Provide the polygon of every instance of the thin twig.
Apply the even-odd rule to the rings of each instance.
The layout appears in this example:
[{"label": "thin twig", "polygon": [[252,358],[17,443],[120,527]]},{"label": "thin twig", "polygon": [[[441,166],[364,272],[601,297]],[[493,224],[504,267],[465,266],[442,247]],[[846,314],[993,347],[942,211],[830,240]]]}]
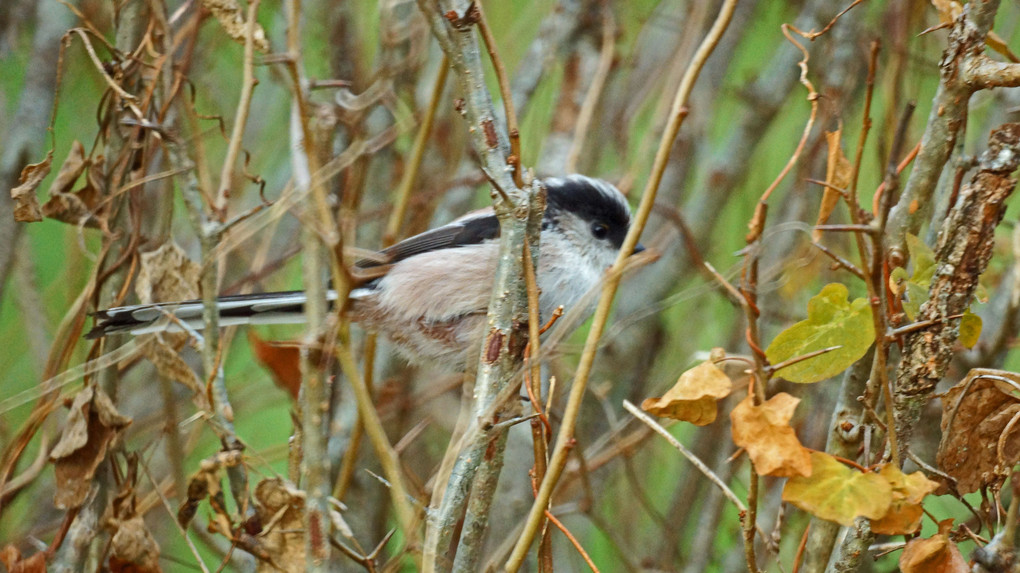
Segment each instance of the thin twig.
[{"label": "thin twig", "polygon": [[869,235],[875,235],[879,233],[873,226],[866,224],[828,224],[824,225],[817,225],[813,227],[813,230],[835,232],[846,232],[861,233]]},{"label": "thin twig", "polygon": [[615,20],[610,9],[603,9],[602,43],[598,65],[593,78],[580,109],[574,129],[573,140],[567,156],[565,171],[571,173],[576,172],[578,160],[600,97],[605,87],[614,59],[616,48],[615,34],[616,30]]},{"label": "thin twig", "polygon": [[518,188],[523,187],[524,183],[521,165],[522,155],[518,122],[508,79],[504,64],[499,55],[495,39],[488,25],[480,0],[474,0],[469,11],[473,10],[483,40],[496,74],[507,123],[507,128],[510,144],[510,156],[505,159],[513,170],[513,181]]},{"label": "thin twig", "polygon": [[[800,83],[808,89],[807,99],[811,104],[810,116],[806,123],[797,147],[783,168],[759,199],[759,206],[766,204],[769,198],[797,162],[805,147],[816,118],[818,106],[818,95],[811,82],[807,78],[809,54],[805,48],[790,35],[791,30],[803,36],[807,36],[789,24],[783,23],[782,31],[787,40],[800,50],[803,57],[798,63],[800,70]],[[750,232],[747,240],[748,244],[758,237],[764,228],[763,214],[760,218],[757,211],[755,216],[752,220]]]},{"label": "thin twig", "polygon": [[580,555],[585,562],[594,573],[600,573],[594,562],[580,544],[579,542],[570,532],[548,509],[545,514],[548,520],[558,528],[567,538]]},{"label": "thin twig", "polygon": [[243,137],[247,124],[248,115],[250,111],[252,95],[257,82],[254,76],[254,37],[255,31],[259,26],[257,20],[257,13],[261,0],[252,0],[248,5],[244,50],[242,65],[242,82],[239,100],[235,113],[234,124],[220,176],[220,185],[214,202],[211,206],[221,222],[225,219],[226,208],[232,183],[234,167],[241,149]]},{"label": "thin twig", "polygon": [[371,399],[371,395],[348,348],[338,344],[334,349],[342,369],[354,390],[360,416],[366,432],[376,452],[377,457],[390,486],[390,498],[396,509],[397,518],[410,546],[416,546],[418,538],[416,514],[410,503],[402,475],[398,457],[387,437],[380,418]]},{"label": "thin twig", "polygon": [[857,5],[863,2],[863,0],[854,0],[852,3],[839,13],[820,31],[807,33],[805,36],[809,41],[813,41],[828,32],[836,23],[839,19]]},{"label": "thin twig", "polygon": [[663,437],[685,457],[715,485],[721,490],[725,497],[735,505],[740,512],[745,512],[747,508],[737,495],[703,462],[682,444],[657,422],[627,400],[623,400],[623,407],[633,415]]},{"label": "thin twig", "polygon": [[[917,157],[921,147],[921,143],[919,141],[906,156],[901,161],[896,168],[896,173],[899,174]],[[886,188],[886,184],[884,180],[878,187],[873,197],[873,203],[872,205],[873,213],[879,213],[881,202]]]},{"label": "thin twig", "polygon": [[782,369],[800,362],[828,353],[842,348],[842,345],[837,345],[810,352],[806,354],[796,356],[777,364],[766,366],[766,372],[771,373],[775,373]]},{"label": "thin twig", "polygon": [[149,480],[162,503],[170,516],[173,523],[183,538],[198,565],[204,573],[210,573],[195,545],[188,535],[186,530],[179,523],[177,517],[177,513],[172,507],[159,486],[150,473],[144,460],[139,460],[139,467]]},{"label": "thin twig", "polygon": [[132,111],[137,119],[142,120],[146,115],[137,107],[138,97],[127,92],[110,76],[91,43],[85,29],[76,28],[68,31],[67,35],[76,34],[80,36],[86,48],[86,51],[96,68],[103,77],[109,87],[120,97],[125,101],[127,105]]},{"label": "thin twig", "polygon": [[851,262],[832,251],[820,243],[812,242],[811,245],[817,248],[832,259],[835,263],[835,265],[850,272],[862,280],[864,279],[864,275],[863,271]]},{"label": "thin twig", "polygon": [[421,123],[400,181],[394,194],[393,207],[383,235],[383,248],[387,247],[395,243],[401,228],[423,158],[428,140],[431,133],[447,80],[449,65],[445,54],[440,63],[429,104]]}]

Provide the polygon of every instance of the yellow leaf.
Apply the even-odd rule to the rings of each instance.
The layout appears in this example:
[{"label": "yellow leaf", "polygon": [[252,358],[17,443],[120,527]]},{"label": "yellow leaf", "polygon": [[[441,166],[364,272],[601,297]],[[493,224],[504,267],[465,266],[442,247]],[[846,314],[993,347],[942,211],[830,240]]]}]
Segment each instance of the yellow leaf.
[{"label": "yellow leaf", "polygon": [[878,520],[872,520],[871,527],[875,533],[891,535],[897,535],[914,533],[920,528],[923,511],[921,504],[923,498],[937,489],[939,484],[926,478],[921,471],[907,475],[893,464],[886,464],[878,474],[889,483],[892,488],[892,500],[888,513]]},{"label": "yellow leaf", "polygon": [[916,320],[920,312],[920,307],[927,299],[929,290],[927,286],[921,286],[910,280],[906,286],[906,297],[902,302],[903,309],[911,321]]},{"label": "yellow leaf", "polygon": [[974,347],[977,342],[982,331],[983,323],[981,317],[972,313],[969,309],[964,313],[959,326],[959,340],[962,345],[969,349]]},{"label": "yellow leaf", "polygon": [[926,287],[930,286],[930,282],[935,270],[935,258],[933,250],[917,236],[908,233],[905,238],[908,249],[914,270],[911,279],[914,282],[922,286]]},{"label": "yellow leaf", "polygon": [[778,375],[792,382],[805,383],[817,382],[831,377],[843,371],[863,356],[874,341],[874,328],[871,315],[871,309],[866,299],[858,298],[851,303],[847,301],[848,293],[846,286],[838,283],[830,283],[808,302],[808,319],[797,323],[780,333],[772,342],[766,351],[766,357],[773,365],[831,347],[839,347],[829,352],[800,361],[778,370]]},{"label": "yellow leaf", "polygon": [[727,375],[714,364],[713,360],[708,360],[682,374],[676,384],[661,397],[657,399],[647,398],[640,407],[657,416],[686,421],[701,426],[708,425],[717,418],[717,400],[728,396],[732,389],[732,383]]},{"label": "yellow leaf", "polygon": [[820,452],[811,452],[812,471],[809,477],[793,477],[787,482],[782,495],[782,499],[817,517],[849,527],[856,517],[880,518],[888,512],[892,498],[892,485],[876,473],[863,473],[845,466],[830,455]]},{"label": "yellow leaf", "polygon": [[735,407],[731,412],[732,438],[735,444],[746,449],[758,474],[785,477],[810,475],[811,469],[810,451],[802,446],[789,422],[800,399],[785,393],[778,393],[760,406],[755,406],[750,396]]},{"label": "yellow leaf", "polygon": [[889,281],[889,290],[898,296],[902,296],[906,292],[909,276],[905,269],[901,267],[895,267],[890,274]]}]

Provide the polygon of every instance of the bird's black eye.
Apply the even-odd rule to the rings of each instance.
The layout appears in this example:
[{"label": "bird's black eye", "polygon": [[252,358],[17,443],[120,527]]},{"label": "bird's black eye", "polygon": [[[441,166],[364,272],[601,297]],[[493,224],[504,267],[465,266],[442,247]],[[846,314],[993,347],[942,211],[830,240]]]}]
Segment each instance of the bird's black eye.
[{"label": "bird's black eye", "polygon": [[591,224],[591,229],[592,235],[597,239],[604,239],[608,236],[609,230],[607,225],[600,222],[596,222]]}]

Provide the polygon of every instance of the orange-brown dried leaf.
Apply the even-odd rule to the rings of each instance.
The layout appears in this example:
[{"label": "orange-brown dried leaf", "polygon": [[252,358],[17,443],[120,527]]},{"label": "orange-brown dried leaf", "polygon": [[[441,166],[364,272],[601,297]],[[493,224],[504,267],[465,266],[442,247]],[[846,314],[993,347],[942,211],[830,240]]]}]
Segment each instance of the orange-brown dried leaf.
[{"label": "orange-brown dried leaf", "polygon": [[152,363],[160,374],[171,380],[179,382],[189,388],[192,392],[192,399],[200,409],[207,409],[209,406],[205,391],[204,383],[187,363],[178,353],[179,345],[174,346],[170,340],[179,336],[187,336],[182,333],[166,333],[144,344],[142,352],[146,359]]},{"label": "orange-brown dried leaf", "polygon": [[879,534],[897,535],[914,533],[919,530],[923,513],[921,503],[924,497],[935,491],[939,487],[939,483],[927,479],[922,472],[915,472],[909,475],[905,474],[894,464],[886,464],[878,474],[889,483],[892,488],[891,504],[888,512],[881,518],[871,522],[872,531]]},{"label": "orange-brown dried leaf", "polygon": [[19,185],[11,189],[10,196],[14,203],[13,215],[16,222],[38,222],[42,220],[42,213],[36,195],[37,188],[49,173],[51,169],[54,151],[50,150],[42,162],[25,166],[22,171],[19,178]]},{"label": "orange-brown dried leaf", "polygon": [[[261,547],[269,556],[273,564],[287,572],[301,572],[305,571],[304,505],[304,492],[295,491],[279,478],[264,479],[256,486],[254,495],[257,512],[263,523],[270,523],[274,518],[278,520],[275,526],[261,536],[262,542]],[[259,567],[258,572],[278,571],[267,563]]]},{"label": "orange-brown dried leaf", "polygon": [[48,191],[49,196],[55,195],[69,193],[77,180],[85,170],[88,165],[84,147],[80,141],[74,140],[71,145],[71,149],[61,166]]},{"label": "orange-brown dried leaf", "polygon": [[113,573],[157,573],[162,571],[159,564],[160,546],[147,529],[141,516],[136,516],[116,523],[116,530],[110,542],[109,570]]},{"label": "orange-brown dried leaf", "polygon": [[140,269],[135,285],[136,294],[143,303],[148,303],[171,300],[186,300],[199,298],[198,282],[201,274],[201,266],[189,259],[184,251],[175,242],[167,242],[157,249],[142,254],[140,258]]},{"label": "orange-brown dried leaf", "polygon": [[733,442],[747,451],[758,474],[781,477],[804,476],[811,475],[812,467],[810,452],[802,446],[789,422],[800,399],[785,393],[778,393],[760,406],[755,406],[750,396],[737,405],[731,412]]},{"label": "orange-brown dried leaf", "polygon": [[56,490],[53,504],[60,509],[70,509],[79,506],[85,500],[91,486],[95,471],[104,458],[108,447],[131,422],[130,418],[119,414],[108,396],[100,388],[91,386],[85,388],[75,396],[60,439],[49,455],[55,466]]},{"label": "orange-brown dried leaf", "polygon": [[[852,171],[851,163],[844,154],[841,145],[841,129],[825,133],[828,147],[826,176],[825,180],[826,184],[819,209],[816,225],[822,225],[826,223],[837,205],[842,195],[839,190],[843,190],[849,187]],[[815,229],[812,233],[812,239],[818,243],[822,238],[823,232]]]},{"label": "orange-brown dried leaf", "polygon": [[[141,302],[148,303],[161,301],[198,299],[199,295],[198,283],[201,270],[200,266],[189,259],[182,249],[175,242],[169,242],[152,251],[142,253],[140,257],[140,269],[135,284],[135,290]],[[143,353],[162,375],[186,385],[193,393],[193,400],[200,409],[207,409],[208,405],[203,382],[179,355],[178,351],[188,339],[187,333],[177,332],[173,333],[163,333],[144,347]]]},{"label": "orange-brown dried leaf", "polygon": [[27,558],[23,558],[19,550],[13,544],[7,544],[0,552],[0,564],[3,564],[8,573],[46,573],[46,553],[41,551],[34,554]]},{"label": "orange-brown dried leaf", "polygon": [[708,360],[682,374],[676,384],[661,397],[656,399],[650,398],[643,401],[641,408],[654,415],[685,421],[701,426],[714,422],[717,416],[717,401],[729,395],[733,387],[732,382],[726,374],[716,366],[713,360]]},{"label": "orange-brown dried leaf", "polygon": [[918,538],[910,540],[906,545],[899,561],[899,565],[902,573],[966,573],[970,571],[969,567],[956,545],[949,538],[953,520],[949,519],[939,523],[939,532],[928,539]]},{"label": "orange-brown dried leaf", "polygon": [[783,489],[782,499],[817,517],[846,526],[852,525],[855,518],[863,516],[872,519],[879,519],[888,512],[892,498],[892,487],[884,478],[874,473],[864,473],[846,466],[824,452],[811,452],[812,471],[809,477],[792,477]]},{"label": "orange-brown dried leaf", "polygon": [[[972,369],[964,379],[942,395],[942,436],[936,459],[938,467],[956,479],[958,491],[962,494],[974,492],[984,486],[1003,482],[1010,470],[1020,459],[1020,423],[1014,423],[1006,437],[1003,433],[1012,419],[1020,414],[1020,400],[1013,384],[1020,384],[1020,374],[992,369]],[[1000,439],[1003,446],[1001,459],[998,450]],[[1014,383],[1007,382],[988,377],[1004,378]]]},{"label": "orange-brown dried leaf", "polygon": [[[49,191],[50,198],[42,208],[43,214],[47,217],[69,224],[102,230],[108,234],[108,204],[105,200],[106,196],[103,175],[103,156],[98,156],[94,161],[80,158],[73,148],[71,153],[65,163]],[[71,187],[83,171],[87,173],[85,185],[77,191],[71,192]]]},{"label": "orange-brown dried leaf", "polygon": [[0,550],[0,564],[2,564],[9,569],[10,569],[12,565],[21,559],[21,554],[17,547],[9,543]]},{"label": "orange-brown dried leaf", "polygon": [[295,344],[281,344],[261,339],[253,330],[248,330],[248,337],[254,354],[257,360],[270,371],[276,385],[288,392],[294,400],[298,400],[302,379],[300,364],[300,348]]}]

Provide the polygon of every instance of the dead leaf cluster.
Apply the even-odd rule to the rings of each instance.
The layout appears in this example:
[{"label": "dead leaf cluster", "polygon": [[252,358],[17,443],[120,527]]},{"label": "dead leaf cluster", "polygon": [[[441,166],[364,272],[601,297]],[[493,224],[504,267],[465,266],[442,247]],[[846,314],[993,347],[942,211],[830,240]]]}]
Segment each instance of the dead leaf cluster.
[{"label": "dead leaf cluster", "polygon": [[179,506],[177,515],[178,523],[183,527],[187,527],[195,515],[202,500],[208,499],[221,530],[228,533],[232,530],[231,519],[228,513],[221,483],[223,473],[227,468],[236,467],[243,463],[243,452],[231,450],[219,452],[213,456],[202,461],[199,469],[188,481],[186,497]]},{"label": "dead leaf cluster", "polygon": [[108,450],[131,422],[130,418],[122,415],[117,411],[109,397],[97,386],[90,385],[81,390],[74,398],[60,438],[49,455],[54,464],[57,485],[53,504],[60,509],[73,509],[84,503],[93,485],[93,478],[99,465],[105,458]]},{"label": "dead leaf cluster", "polygon": [[[68,154],[48,190],[49,199],[41,208],[38,204],[36,190],[50,172],[54,153],[51,149],[41,163],[27,165],[21,173],[18,186],[11,190],[11,196],[15,203],[14,219],[19,222],[37,222],[42,220],[43,216],[77,226],[99,229],[109,234],[107,192],[104,181],[105,161],[103,156],[88,157],[82,144],[75,139]],[[75,183],[85,174],[85,184],[75,191]]]},{"label": "dead leaf cluster", "polygon": [[988,369],[972,369],[965,378],[942,395],[941,439],[936,459],[938,467],[956,480],[956,490],[962,495],[990,485],[1001,485],[1020,458],[1020,375],[1007,371]]}]

